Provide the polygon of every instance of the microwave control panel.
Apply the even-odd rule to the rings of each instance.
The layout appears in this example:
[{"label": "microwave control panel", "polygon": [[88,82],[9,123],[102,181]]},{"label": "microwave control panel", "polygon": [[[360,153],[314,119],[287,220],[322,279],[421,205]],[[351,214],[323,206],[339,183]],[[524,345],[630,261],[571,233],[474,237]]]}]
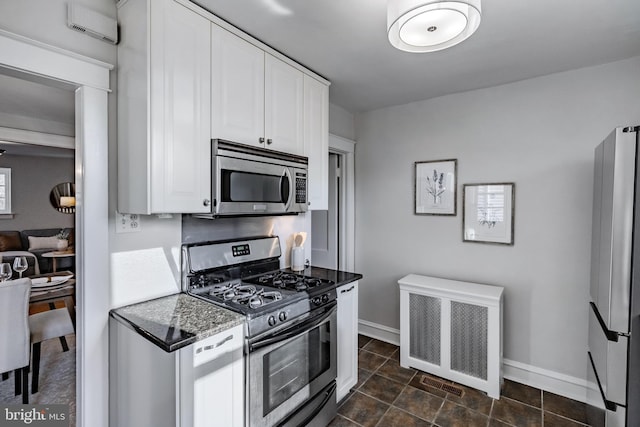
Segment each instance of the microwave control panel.
[{"label": "microwave control panel", "polygon": [[296,190],[295,198],[295,202],[299,204],[306,204],[307,200],[306,194],[307,192],[307,177],[305,173],[298,173],[298,171],[295,175],[295,192]]}]

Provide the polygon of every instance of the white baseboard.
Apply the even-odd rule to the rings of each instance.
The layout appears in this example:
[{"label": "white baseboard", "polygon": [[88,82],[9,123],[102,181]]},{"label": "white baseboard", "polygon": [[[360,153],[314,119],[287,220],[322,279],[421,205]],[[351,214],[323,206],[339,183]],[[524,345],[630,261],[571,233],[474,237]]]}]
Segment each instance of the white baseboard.
[{"label": "white baseboard", "polygon": [[375,323],[359,319],[358,324],[358,332],[363,335],[373,338],[399,346],[400,344],[400,332],[399,330]]},{"label": "white baseboard", "polygon": [[587,398],[587,387],[588,385],[586,380],[542,368],[503,358],[503,376],[508,379],[572,399],[582,402],[586,402]]},{"label": "white baseboard", "polygon": [[[586,380],[549,370],[508,359],[503,358],[503,377],[516,382],[534,387],[581,402],[586,402],[588,385]],[[400,344],[400,331],[386,326],[360,319],[358,330],[360,334],[396,345]]]}]

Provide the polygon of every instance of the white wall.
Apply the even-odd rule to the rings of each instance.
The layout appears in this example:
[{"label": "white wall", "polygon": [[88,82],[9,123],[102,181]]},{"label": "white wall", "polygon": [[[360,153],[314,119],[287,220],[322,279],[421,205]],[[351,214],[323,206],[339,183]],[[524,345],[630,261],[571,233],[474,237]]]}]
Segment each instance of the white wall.
[{"label": "white wall", "polygon": [[0,4],[0,28],[18,34],[55,46],[62,48],[115,65],[116,47],[68,28],[66,24],[67,18],[67,4],[71,2],[78,3],[112,18],[116,17],[115,0],[2,0]]},{"label": "white wall", "polygon": [[[587,310],[589,282],[593,149],[615,126],[640,124],[640,57],[623,61],[365,113],[356,118],[358,141],[356,148],[356,270],[364,275],[360,293],[360,318],[392,328],[399,328],[399,294],[397,280],[409,273],[413,273],[505,286],[504,358],[579,378],[586,378]],[[462,242],[461,183],[516,182],[515,243],[512,247]],[[415,161],[445,159],[458,158],[458,213],[456,217],[417,216],[413,214],[413,170]]]}]

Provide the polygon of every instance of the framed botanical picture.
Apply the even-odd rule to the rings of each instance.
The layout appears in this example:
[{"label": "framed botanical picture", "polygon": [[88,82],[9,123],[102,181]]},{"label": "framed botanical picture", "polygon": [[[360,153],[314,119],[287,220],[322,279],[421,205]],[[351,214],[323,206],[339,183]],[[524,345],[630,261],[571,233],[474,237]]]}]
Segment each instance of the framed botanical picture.
[{"label": "framed botanical picture", "polygon": [[457,183],[457,159],[447,159],[449,160],[425,161],[415,162],[415,181],[414,185],[415,201],[415,214],[422,215],[448,215],[455,216],[457,203],[456,189]]},{"label": "framed botanical picture", "polygon": [[514,213],[515,183],[490,183],[486,184],[463,184],[463,242],[474,242],[513,245],[514,241]]}]

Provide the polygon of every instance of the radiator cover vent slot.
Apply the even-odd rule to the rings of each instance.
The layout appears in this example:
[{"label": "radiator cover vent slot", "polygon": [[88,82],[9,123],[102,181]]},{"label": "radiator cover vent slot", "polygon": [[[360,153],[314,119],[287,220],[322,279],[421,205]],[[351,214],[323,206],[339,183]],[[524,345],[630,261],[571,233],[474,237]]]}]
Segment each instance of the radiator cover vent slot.
[{"label": "radiator cover vent slot", "polygon": [[410,332],[411,336],[409,341],[410,345],[410,356],[438,365],[440,364],[440,324],[441,312],[439,299],[422,295],[413,294],[409,296],[410,300]]},{"label": "radiator cover vent slot", "polygon": [[411,274],[399,280],[400,289],[401,335],[400,364],[404,367],[412,367],[484,391],[493,398],[499,398],[502,379],[502,315],[503,291],[502,287],[449,280]]},{"label": "radiator cover vent slot", "polygon": [[451,301],[451,369],[457,371],[485,380],[487,379],[487,351],[488,311],[487,307],[463,303],[455,301]]}]

